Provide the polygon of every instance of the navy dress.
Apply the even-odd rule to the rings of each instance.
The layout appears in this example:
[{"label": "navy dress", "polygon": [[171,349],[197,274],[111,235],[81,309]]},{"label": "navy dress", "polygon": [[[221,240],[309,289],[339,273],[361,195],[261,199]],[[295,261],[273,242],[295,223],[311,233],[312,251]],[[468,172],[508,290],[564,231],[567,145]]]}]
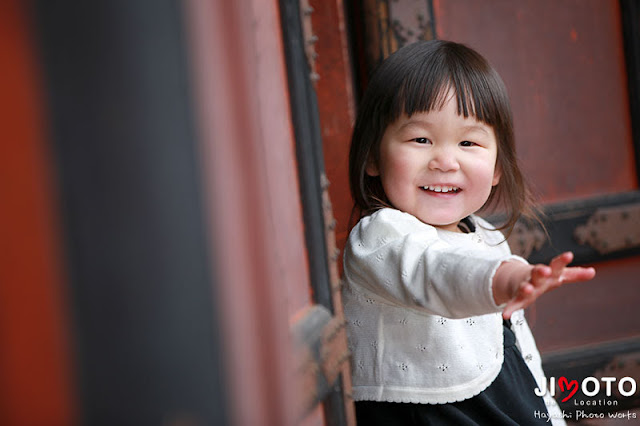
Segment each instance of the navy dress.
[{"label": "navy dress", "polygon": [[[358,426],[384,426],[461,425],[485,425],[489,426],[506,425],[548,425],[547,409],[542,398],[535,395],[534,390],[537,386],[534,378],[524,361],[516,345],[516,338],[510,327],[510,321],[505,321],[503,326],[504,336],[504,361],[500,373],[492,384],[480,394],[464,401],[447,404],[425,404],[361,401],[355,403]],[[533,415],[537,411],[545,415]]]}]

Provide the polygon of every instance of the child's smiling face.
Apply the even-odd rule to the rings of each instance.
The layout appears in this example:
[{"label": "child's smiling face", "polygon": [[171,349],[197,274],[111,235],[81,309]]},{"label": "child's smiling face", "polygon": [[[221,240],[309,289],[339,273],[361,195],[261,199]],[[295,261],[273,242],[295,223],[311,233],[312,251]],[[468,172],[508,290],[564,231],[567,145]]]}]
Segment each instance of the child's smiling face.
[{"label": "child's smiling face", "polygon": [[379,163],[369,162],[366,169],[367,174],[380,177],[386,195],[395,208],[413,215],[425,223],[451,231],[457,231],[460,220],[481,209],[489,197],[492,187],[498,184],[501,172],[496,168],[497,150],[497,140],[492,127],[477,120],[472,116],[466,118],[458,114],[455,96],[448,92],[447,100],[442,109],[416,113],[409,117],[404,115],[387,127],[380,144]]}]

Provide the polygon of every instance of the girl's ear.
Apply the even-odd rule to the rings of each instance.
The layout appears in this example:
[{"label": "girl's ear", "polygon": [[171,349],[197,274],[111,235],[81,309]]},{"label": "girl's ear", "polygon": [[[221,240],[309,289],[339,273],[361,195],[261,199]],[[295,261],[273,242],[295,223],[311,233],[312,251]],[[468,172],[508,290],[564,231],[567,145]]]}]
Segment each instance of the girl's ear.
[{"label": "girl's ear", "polygon": [[378,176],[380,175],[378,167],[375,161],[371,155],[370,155],[367,162],[365,170],[367,175],[372,176]]},{"label": "girl's ear", "polygon": [[499,183],[501,175],[501,169],[499,165],[497,163],[494,172],[494,174],[492,182],[492,186],[496,186]]}]

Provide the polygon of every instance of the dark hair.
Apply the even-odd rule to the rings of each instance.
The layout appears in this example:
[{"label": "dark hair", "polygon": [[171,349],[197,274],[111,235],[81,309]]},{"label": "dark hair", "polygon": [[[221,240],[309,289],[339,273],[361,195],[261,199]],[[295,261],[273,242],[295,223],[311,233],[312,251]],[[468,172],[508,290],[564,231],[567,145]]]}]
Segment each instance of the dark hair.
[{"label": "dark hair", "polygon": [[404,114],[410,115],[442,108],[447,100],[447,94],[452,90],[456,95],[458,113],[466,117],[471,116],[493,128],[498,142],[497,165],[501,172],[501,180],[492,190],[483,210],[499,207],[506,209],[505,223],[498,229],[505,229],[508,236],[520,215],[535,218],[532,199],[517,162],[511,109],[506,89],[500,76],[480,54],[467,46],[449,41],[433,40],[413,43],[398,50],[381,63],[373,75],[365,92],[359,107],[352,138],[349,159],[350,186],[355,205],[361,216],[391,205],[384,192],[379,176],[369,176],[366,172],[367,162],[372,161],[378,164],[380,143],[387,127]]}]

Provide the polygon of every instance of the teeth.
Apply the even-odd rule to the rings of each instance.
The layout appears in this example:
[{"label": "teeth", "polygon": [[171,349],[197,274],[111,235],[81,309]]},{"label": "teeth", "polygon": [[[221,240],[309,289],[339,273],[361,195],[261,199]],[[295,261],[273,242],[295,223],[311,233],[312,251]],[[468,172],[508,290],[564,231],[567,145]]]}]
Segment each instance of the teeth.
[{"label": "teeth", "polygon": [[459,191],[459,187],[447,186],[436,185],[432,186],[428,186],[423,186],[422,189],[440,193],[457,192]]}]

